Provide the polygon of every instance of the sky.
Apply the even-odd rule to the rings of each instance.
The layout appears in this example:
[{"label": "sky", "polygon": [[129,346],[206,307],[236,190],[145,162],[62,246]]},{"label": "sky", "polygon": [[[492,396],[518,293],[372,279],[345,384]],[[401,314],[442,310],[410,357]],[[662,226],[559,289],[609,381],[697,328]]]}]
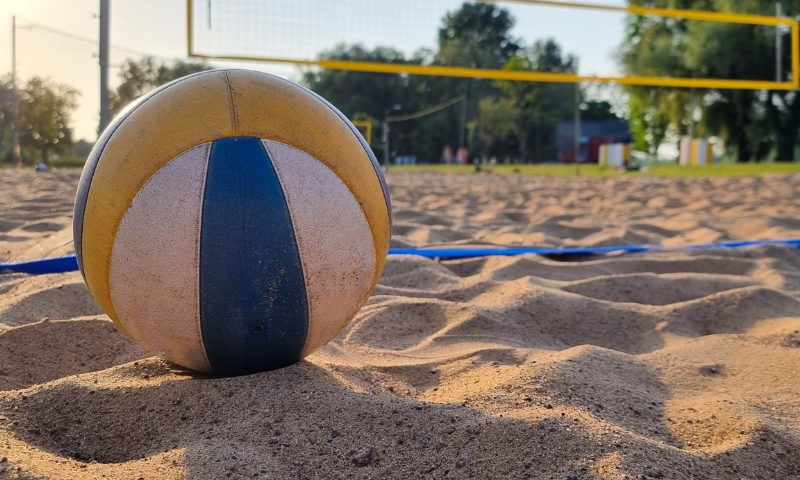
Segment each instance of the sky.
[{"label": "sky", "polygon": [[[307,59],[336,44],[360,42],[366,46],[388,45],[409,54],[422,47],[434,47],[437,29],[445,12],[457,8],[461,0],[213,0],[195,0],[195,52],[204,53]],[[95,141],[99,117],[99,70],[96,40],[99,36],[99,0],[1,0],[0,5],[0,76],[11,71],[11,32],[12,14],[17,16],[17,76],[23,82],[33,76],[44,76],[79,91],[78,108],[73,117],[74,137]],[[502,1],[502,6],[511,10],[517,21],[513,34],[530,42],[539,38],[553,37],[568,52],[578,54],[581,74],[613,75],[620,73],[612,54],[624,37],[624,16],[598,11],[535,6]],[[111,0],[110,53],[111,89],[118,84],[119,67],[127,59],[150,55],[166,60],[187,58],[187,0]],[[294,66],[256,62],[232,62],[210,61],[212,67],[248,68],[265,71],[294,80],[300,78],[300,70]],[[86,41],[49,32],[38,26],[54,28],[92,41]],[[589,2],[623,6],[624,0],[585,0]]]}]

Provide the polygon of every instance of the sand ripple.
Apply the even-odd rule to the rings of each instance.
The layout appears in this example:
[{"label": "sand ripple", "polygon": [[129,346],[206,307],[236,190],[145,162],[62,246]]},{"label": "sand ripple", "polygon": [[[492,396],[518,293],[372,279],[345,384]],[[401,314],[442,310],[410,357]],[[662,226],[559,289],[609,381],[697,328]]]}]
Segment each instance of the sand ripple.
[{"label": "sand ripple", "polygon": [[[328,346],[299,364],[279,371],[230,379],[207,378],[147,356],[140,347],[118,332],[97,307],[78,275],[0,276],[0,458],[0,478],[246,478],[593,478],[746,479],[800,478],[800,251],[783,246],[748,249],[551,258],[533,255],[440,261],[410,256],[391,256],[372,298],[349,327]],[[477,175],[389,174],[396,213],[393,246],[458,245],[613,245],[643,243],[679,244],[740,239],[800,237],[798,179],[791,176],[727,179],[580,179]],[[0,181],[0,259],[17,260],[67,252],[76,172],[9,172]]]}]

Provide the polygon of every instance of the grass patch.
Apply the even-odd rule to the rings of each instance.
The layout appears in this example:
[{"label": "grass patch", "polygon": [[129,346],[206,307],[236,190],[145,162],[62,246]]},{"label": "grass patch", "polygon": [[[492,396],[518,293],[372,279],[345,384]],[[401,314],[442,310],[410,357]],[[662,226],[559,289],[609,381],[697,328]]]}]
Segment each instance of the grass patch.
[{"label": "grass patch", "polygon": [[58,168],[83,167],[87,159],[85,157],[71,156],[66,156],[50,162],[50,167]]},{"label": "grass patch", "polygon": [[[85,157],[71,156],[68,156],[57,159],[51,160],[49,166],[51,168],[83,168],[87,160]],[[9,162],[0,163],[0,169],[11,169],[15,168],[28,169],[33,169],[36,165],[35,163],[23,162],[20,166],[16,167]]]},{"label": "grass patch", "polygon": [[[624,173],[617,173],[613,168],[603,167],[593,164],[581,164],[579,173],[584,176],[600,176],[611,177],[632,176],[655,177],[694,177],[723,176],[751,176],[769,174],[787,174],[800,172],[800,163],[724,163],[700,167],[684,167],[677,165],[651,165],[648,172],[633,171]],[[527,165],[512,165],[482,166],[482,170],[502,174],[537,175],[572,176],[576,174],[575,165],[561,164],[531,164]],[[397,172],[424,172],[457,173],[471,173],[475,171],[474,166],[464,165],[438,165],[391,166],[390,171]]]}]

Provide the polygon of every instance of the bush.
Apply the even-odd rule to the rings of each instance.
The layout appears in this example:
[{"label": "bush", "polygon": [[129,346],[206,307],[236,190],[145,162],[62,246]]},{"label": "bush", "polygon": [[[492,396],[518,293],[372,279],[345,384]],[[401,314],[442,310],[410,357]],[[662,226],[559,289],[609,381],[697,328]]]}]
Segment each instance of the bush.
[{"label": "bush", "polygon": [[75,156],[65,156],[58,159],[51,160],[50,167],[56,168],[83,167],[87,159],[85,157]]}]

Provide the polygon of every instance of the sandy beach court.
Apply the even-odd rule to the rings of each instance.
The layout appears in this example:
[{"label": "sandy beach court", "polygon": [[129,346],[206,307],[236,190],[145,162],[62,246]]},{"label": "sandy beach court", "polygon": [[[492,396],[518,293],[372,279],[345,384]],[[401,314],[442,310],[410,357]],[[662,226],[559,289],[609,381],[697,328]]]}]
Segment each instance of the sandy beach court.
[{"label": "sandy beach court", "polygon": [[[554,257],[532,255],[437,261],[413,256],[390,256],[373,296],[351,324],[334,341],[299,364],[277,371],[234,378],[214,378],[196,374],[152,356],[117,330],[95,302],[78,273],[39,276],[0,274],[0,478],[44,479],[330,479],[334,478],[623,479],[800,479],[800,249],[770,246],[744,249]],[[793,175],[729,178],[587,178],[391,172],[387,175],[395,208],[392,247],[518,245],[555,246],[676,245],[736,240],[800,238],[800,176]],[[43,172],[0,170],[0,263],[72,253],[72,209],[79,170]]]}]

